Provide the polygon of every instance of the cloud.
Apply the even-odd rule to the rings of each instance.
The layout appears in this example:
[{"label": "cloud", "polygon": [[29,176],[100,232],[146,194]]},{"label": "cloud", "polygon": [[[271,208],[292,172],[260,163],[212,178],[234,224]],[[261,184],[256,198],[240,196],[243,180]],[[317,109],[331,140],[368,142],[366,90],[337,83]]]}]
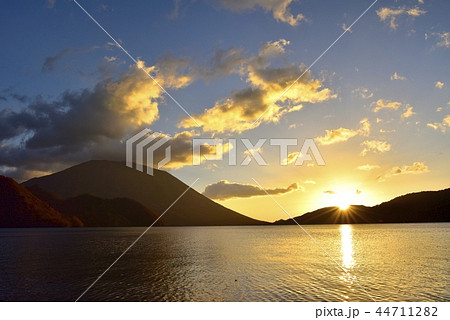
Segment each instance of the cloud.
[{"label": "cloud", "polygon": [[222,180],[217,183],[207,185],[204,190],[203,195],[211,199],[218,200],[225,200],[235,198],[247,198],[257,196],[265,196],[266,192],[271,195],[276,195],[285,194],[303,188],[296,183],[294,183],[285,188],[273,188],[265,189],[265,191],[258,186],[249,184],[244,184],[229,182],[225,180]]},{"label": "cloud", "polygon": [[432,34],[438,38],[438,42],[435,44],[439,47],[441,47],[450,48],[450,32],[446,32],[442,33],[434,33]]},{"label": "cloud", "polygon": [[364,148],[360,154],[361,156],[365,156],[367,153],[371,151],[375,153],[377,152],[384,153],[391,150],[391,145],[388,143],[384,141],[374,140],[365,140],[361,145],[365,147]]},{"label": "cloud", "polygon": [[376,106],[373,110],[375,113],[383,109],[392,109],[396,110],[402,105],[401,102],[392,101],[388,100],[379,99],[379,100],[373,103],[372,102],[372,106]]},{"label": "cloud", "polygon": [[[98,49],[102,47],[98,46],[90,46],[92,47],[82,48],[67,48],[63,49],[54,55],[45,58],[41,68],[41,72],[44,73],[52,72],[55,68],[58,62],[64,58],[70,55],[77,54],[85,54]],[[109,42],[106,46],[110,46]]]},{"label": "cloud", "polygon": [[362,165],[357,167],[356,169],[362,171],[370,171],[374,170],[378,168],[380,168],[380,166],[379,165],[375,165],[365,164],[367,165]]},{"label": "cloud", "polygon": [[178,89],[185,87],[191,84],[197,78],[196,73],[196,66],[191,66],[192,62],[190,58],[184,57],[175,57],[170,51],[164,55],[160,57],[157,61],[156,65],[150,68],[147,68],[148,73],[150,71],[156,73],[159,78],[164,83],[159,83],[164,87]]},{"label": "cloud", "polygon": [[[239,71],[240,75],[249,83],[248,87],[234,92],[227,98],[217,101],[214,106],[199,114],[193,116],[197,123],[190,118],[183,119],[177,126],[183,128],[190,128],[200,126],[204,132],[222,133],[227,132],[241,132],[257,127],[261,122],[274,123],[279,121],[282,116],[288,113],[303,109],[302,103],[317,103],[338,97],[327,88],[323,88],[320,80],[313,79],[310,72],[305,72],[302,78],[294,84],[299,75],[303,73],[304,68],[293,64],[283,67],[270,67],[270,59],[283,56],[289,41],[283,39],[263,44],[257,56],[243,57],[241,52],[233,48],[231,53],[223,52],[221,57],[233,57],[229,59],[212,59],[221,66],[223,70],[230,73]],[[262,114],[259,122],[253,126],[253,122]],[[229,62],[222,64],[223,60]],[[289,90],[284,92],[290,86]]]},{"label": "cloud", "polygon": [[293,153],[289,153],[287,159],[284,159],[284,163],[287,164],[291,164],[295,162],[298,157],[300,153],[301,152],[291,152]]},{"label": "cloud", "polygon": [[109,57],[108,56],[104,56],[104,59],[108,62],[113,62],[117,60],[117,57],[113,56]]},{"label": "cloud", "polygon": [[[118,160],[123,160],[124,137],[151,124],[159,118],[158,106],[162,98],[162,89],[153,82],[144,72],[134,65],[117,77],[100,80],[93,88],[76,91],[65,91],[56,100],[47,100],[39,96],[31,100],[26,107],[20,110],[4,109],[0,110],[0,166],[4,166],[17,168],[16,172],[20,172],[24,169],[31,171],[51,171],[75,163],[95,158]],[[178,89],[188,82],[183,74],[169,74],[169,71],[159,72],[158,66],[146,67],[143,61],[139,61],[139,65],[149,72],[154,72],[158,82],[166,88]]]},{"label": "cloud", "polygon": [[[167,146],[170,146],[171,150],[170,154],[172,159],[164,166],[164,169],[172,169],[176,170],[185,166],[189,166],[193,164],[193,149],[192,142],[196,135],[195,133],[188,131],[184,131],[179,133],[178,133],[172,137],[165,135],[171,139],[154,152],[154,159],[163,159],[165,156],[165,150]],[[205,156],[208,155],[210,160],[212,156],[216,156],[219,160],[223,157],[223,153],[226,153],[233,148],[229,143],[219,143],[216,145],[208,145],[206,144],[201,146],[201,154],[200,161],[202,162],[206,161]]]},{"label": "cloud", "polygon": [[424,173],[429,172],[429,167],[422,162],[415,162],[411,165],[404,165],[400,167],[394,167],[388,171],[388,172],[383,175],[377,177],[378,182],[382,182],[391,177],[400,175],[409,174],[420,174]]},{"label": "cloud", "polygon": [[341,25],[342,30],[347,31],[350,33],[351,33],[353,32],[351,28],[349,28],[345,23]]},{"label": "cloud", "polygon": [[392,76],[391,74],[390,80],[407,80],[407,78],[398,74],[396,71]]},{"label": "cloud", "polygon": [[413,107],[409,106],[407,106],[407,108],[403,114],[402,113],[401,118],[408,118],[416,114],[417,113],[413,111]]},{"label": "cloud", "polygon": [[30,100],[28,99],[29,98],[25,95],[14,92],[11,88],[8,88],[1,91],[0,100],[5,101],[9,101],[14,100],[21,103],[25,103]]},{"label": "cloud", "polygon": [[400,16],[404,15],[412,17],[417,17],[426,13],[426,11],[418,7],[409,8],[402,6],[404,7],[391,8],[383,7],[376,11],[378,16],[382,22],[386,22],[392,30],[397,29],[398,25],[397,20]]},{"label": "cloud", "polygon": [[289,11],[289,5],[295,0],[281,0],[277,1],[269,0],[219,0],[222,5],[226,8],[237,12],[241,12],[259,7],[263,8],[266,12],[272,12],[274,18],[278,21],[286,23],[292,26],[296,26],[302,21],[307,21],[304,15],[300,13],[295,16]]},{"label": "cloud", "polygon": [[324,136],[318,137],[315,139],[319,144],[324,145],[328,145],[340,142],[344,142],[358,135],[368,136],[370,132],[370,124],[369,120],[365,118],[360,121],[360,128],[355,130],[346,128],[341,128],[330,130],[326,130],[326,134]]},{"label": "cloud", "polygon": [[442,89],[444,87],[444,83],[440,81],[438,81],[435,83],[435,87],[439,89]]},{"label": "cloud", "polygon": [[336,194],[336,192],[332,190],[325,190],[327,191],[323,191],[323,193],[330,194]]},{"label": "cloud", "polygon": [[66,48],[62,50],[55,55],[54,56],[50,56],[45,59],[41,69],[42,72],[49,72],[53,71],[56,63],[63,58],[73,52],[72,51],[70,48]]},{"label": "cloud", "polygon": [[423,15],[427,12],[426,11],[421,9],[418,7],[413,7],[415,8],[411,8],[406,11],[406,13],[410,16],[416,17],[422,15]]},{"label": "cloud", "polygon": [[447,115],[443,120],[441,123],[427,123],[427,126],[432,128],[435,130],[441,130],[442,133],[446,133],[449,129],[450,131],[450,115]]},{"label": "cloud", "polygon": [[312,180],[305,180],[304,183],[307,184],[316,184],[316,181]]},{"label": "cloud", "polygon": [[361,96],[361,98],[366,99],[372,98],[374,94],[372,93],[374,92],[368,92],[370,91],[366,88],[358,88],[352,91],[352,92]]},{"label": "cloud", "polygon": [[228,75],[235,73],[241,73],[243,65],[249,61],[244,55],[243,49],[233,47],[227,50],[221,49],[215,51],[211,59],[204,65],[199,68],[198,72],[201,78],[208,80],[219,76]]}]

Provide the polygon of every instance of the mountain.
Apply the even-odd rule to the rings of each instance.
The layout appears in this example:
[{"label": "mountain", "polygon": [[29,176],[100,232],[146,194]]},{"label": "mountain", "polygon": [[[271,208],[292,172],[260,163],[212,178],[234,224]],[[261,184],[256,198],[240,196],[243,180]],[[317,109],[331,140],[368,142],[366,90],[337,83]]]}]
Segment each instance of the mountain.
[{"label": "mountain", "polygon": [[[103,199],[125,198],[135,201],[159,216],[189,187],[167,172],[155,169],[152,176],[125,166],[125,163],[109,161],[93,160],[72,167],[57,173],[42,177],[34,178],[23,183],[24,186],[31,188],[38,186],[44,190],[54,194],[64,200],[85,195],[89,195]],[[208,225],[254,225],[267,223],[250,218],[228,209],[198,193],[193,189],[189,189],[167,212],[163,217],[165,225],[179,226]]]},{"label": "mountain", "polygon": [[0,176],[0,227],[67,227],[78,224],[70,219],[66,219],[63,215],[48,204],[37,197],[26,188],[13,180],[4,176]]},{"label": "mountain", "polygon": [[[401,223],[424,222],[450,222],[450,188],[444,190],[413,193],[401,196],[380,204],[373,207],[368,207],[360,205],[352,205],[346,210],[342,210],[337,207],[328,207],[319,209],[294,218],[299,224],[321,224],[366,223]],[[296,224],[290,219],[276,221],[275,224]]]},{"label": "mountain", "polygon": [[[62,199],[56,195],[43,189],[36,185],[28,188],[35,196],[49,204],[53,208],[65,215],[71,217],[76,216],[82,223],[86,227],[120,227],[147,226],[151,225],[159,216],[136,201],[126,198],[104,199],[86,194],[67,199]],[[160,218],[154,225],[164,225],[164,219]]]}]

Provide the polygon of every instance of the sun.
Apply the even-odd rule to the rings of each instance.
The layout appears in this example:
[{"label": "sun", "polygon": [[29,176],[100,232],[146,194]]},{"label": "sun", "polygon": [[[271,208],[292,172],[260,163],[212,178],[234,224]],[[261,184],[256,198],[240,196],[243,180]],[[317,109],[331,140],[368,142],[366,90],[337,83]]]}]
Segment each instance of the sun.
[{"label": "sun", "polygon": [[338,207],[340,210],[345,211],[352,205],[360,204],[362,201],[361,197],[362,193],[362,190],[351,187],[345,186],[338,186],[324,192],[325,196],[324,202],[328,205],[326,206],[331,206]]},{"label": "sun", "polygon": [[347,210],[351,205],[351,203],[342,202],[341,204],[338,204],[339,209],[343,211]]},{"label": "sun", "polygon": [[349,205],[355,204],[359,200],[356,193],[354,192],[342,191],[336,193],[335,200],[336,201],[335,206],[339,207],[340,210],[346,210],[351,206]]}]

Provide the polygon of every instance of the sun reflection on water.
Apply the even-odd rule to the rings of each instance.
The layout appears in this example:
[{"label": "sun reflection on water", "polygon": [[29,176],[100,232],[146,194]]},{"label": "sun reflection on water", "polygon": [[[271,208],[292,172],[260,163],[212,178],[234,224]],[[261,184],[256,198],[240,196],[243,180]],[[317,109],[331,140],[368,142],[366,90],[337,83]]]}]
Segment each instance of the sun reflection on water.
[{"label": "sun reflection on water", "polygon": [[353,238],[352,240],[353,232],[353,227],[350,225],[341,225],[340,229],[341,237],[341,265],[345,272],[339,279],[343,280],[347,287],[350,291],[342,295],[344,301],[349,301],[349,297],[348,294],[355,291],[354,284],[355,277],[353,274],[353,269],[355,265],[354,253],[353,248]]},{"label": "sun reflection on water", "polygon": [[351,225],[341,225],[340,229],[341,237],[341,247],[342,261],[342,265],[346,270],[347,271],[351,270],[355,264],[355,261],[353,257],[353,252],[352,229]]}]

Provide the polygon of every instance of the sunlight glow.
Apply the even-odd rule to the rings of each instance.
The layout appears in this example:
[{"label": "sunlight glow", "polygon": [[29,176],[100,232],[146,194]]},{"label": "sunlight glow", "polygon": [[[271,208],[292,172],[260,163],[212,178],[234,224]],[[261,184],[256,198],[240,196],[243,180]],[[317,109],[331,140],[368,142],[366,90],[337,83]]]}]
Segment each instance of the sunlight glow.
[{"label": "sunlight glow", "polygon": [[326,206],[332,206],[339,207],[340,210],[344,211],[348,209],[352,205],[361,204],[363,199],[365,196],[362,190],[358,189],[353,186],[349,186],[345,185],[346,186],[335,186],[323,192],[323,198],[322,203]]},{"label": "sunlight glow", "polygon": [[349,269],[350,269],[354,266],[355,262],[353,256],[353,251],[352,230],[352,226],[350,225],[341,225],[340,229],[341,237],[341,245],[342,263],[344,268]]}]

